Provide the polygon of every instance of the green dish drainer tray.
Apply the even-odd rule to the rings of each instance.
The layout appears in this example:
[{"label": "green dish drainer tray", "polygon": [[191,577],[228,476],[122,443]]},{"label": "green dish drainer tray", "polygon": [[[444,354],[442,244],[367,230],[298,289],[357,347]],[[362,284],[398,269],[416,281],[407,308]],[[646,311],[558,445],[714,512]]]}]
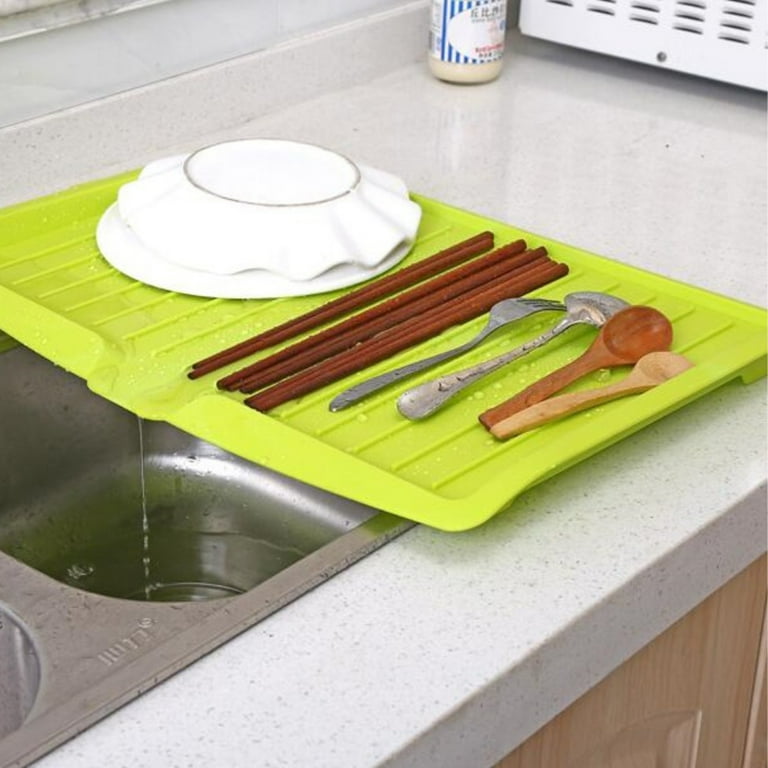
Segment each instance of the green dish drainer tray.
[{"label": "green dish drainer tray", "polygon": [[[530,246],[546,245],[553,259],[569,264],[570,274],[534,294],[558,299],[575,290],[606,291],[635,304],[648,304],[664,312],[674,324],[673,349],[688,356],[696,367],[656,389],[575,415],[502,443],[495,440],[477,422],[477,414],[585,350],[594,336],[594,329],[580,327],[474,386],[433,417],[413,424],[400,416],[393,405],[397,394],[415,383],[492,356],[537,334],[552,322],[536,315],[500,331],[473,353],[407,380],[345,411],[331,413],[326,406],[332,397],[353,383],[403,363],[463,342],[479,330],[485,318],[468,323],[344,380],[265,414],[246,408],[239,393],[219,392],[214,381],[244,361],[193,382],[185,376],[191,363],[324,302],[336,294],[276,300],[203,299],[153,288],[118,273],[99,255],[94,234],[99,217],[115,199],[119,186],[137,175],[133,172],[90,183],[0,211],[0,330],[86,381],[93,391],[144,418],[163,420],[253,461],[341,495],[446,531],[474,528],[511,503],[524,490],[625,437],[737,376],[748,383],[766,374],[766,311],[414,195],[424,210],[418,240],[402,267],[487,228],[495,233],[498,245],[525,236]],[[597,386],[627,371],[601,372],[579,386]],[[0,352],[9,343],[0,336]]]}]

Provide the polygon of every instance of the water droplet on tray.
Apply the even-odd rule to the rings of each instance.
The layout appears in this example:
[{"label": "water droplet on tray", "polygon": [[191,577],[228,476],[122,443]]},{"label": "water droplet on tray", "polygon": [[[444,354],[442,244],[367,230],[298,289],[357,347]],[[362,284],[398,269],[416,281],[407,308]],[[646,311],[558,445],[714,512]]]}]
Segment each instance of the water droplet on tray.
[{"label": "water droplet on tray", "polygon": [[603,368],[599,370],[595,373],[594,378],[599,382],[606,382],[610,379],[611,375],[611,370]]}]

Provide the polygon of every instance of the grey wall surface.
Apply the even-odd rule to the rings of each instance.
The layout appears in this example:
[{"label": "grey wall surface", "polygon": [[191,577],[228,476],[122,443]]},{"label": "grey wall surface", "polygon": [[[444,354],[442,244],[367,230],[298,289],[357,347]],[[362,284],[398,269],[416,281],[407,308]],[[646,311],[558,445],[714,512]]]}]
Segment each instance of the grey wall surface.
[{"label": "grey wall surface", "polygon": [[[164,2],[0,42],[0,126],[12,124],[143,85],[269,47],[297,36],[408,4],[410,0],[169,0]],[[11,19],[0,19],[0,40],[11,23]]]}]

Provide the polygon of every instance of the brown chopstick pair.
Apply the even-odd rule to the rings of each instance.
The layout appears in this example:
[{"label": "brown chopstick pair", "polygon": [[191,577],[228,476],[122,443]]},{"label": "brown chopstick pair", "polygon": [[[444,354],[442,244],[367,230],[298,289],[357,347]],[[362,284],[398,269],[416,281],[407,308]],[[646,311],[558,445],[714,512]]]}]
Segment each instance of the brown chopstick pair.
[{"label": "brown chopstick pair", "polygon": [[194,363],[188,375],[190,379],[196,379],[257,352],[287,340],[370,305],[376,301],[390,296],[460,264],[492,248],[494,244],[494,234],[486,231],[451,246],[421,261],[378,279],[324,304],[308,312]]},{"label": "brown chopstick pair", "polygon": [[422,313],[456,299],[496,278],[517,270],[532,262],[541,261],[547,259],[545,248],[525,252],[525,241],[519,240],[495,250],[471,262],[434,278],[351,317],[321,332],[289,346],[221,379],[217,386],[231,391],[236,389],[248,393],[284,378],[369,339],[379,333],[402,323],[410,323]]},{"label": "brown chopstick pair", "polygon": [[290,400],[300,397],[363,369],[409,347],[434,336],[452,326],[472,319],[486,312],[497,302],[503,299],[522,295],[567,274],[567,265],[547,260],[543,263],[534,263],[517,274],[498,277],[448,306],[436,306],[430,311],[413,319],[406,327],[395,326],[376,336],[368,342],[346,350],[307,370],[283,380],[244,400],[248,406],[261,411],[267,411]]}]

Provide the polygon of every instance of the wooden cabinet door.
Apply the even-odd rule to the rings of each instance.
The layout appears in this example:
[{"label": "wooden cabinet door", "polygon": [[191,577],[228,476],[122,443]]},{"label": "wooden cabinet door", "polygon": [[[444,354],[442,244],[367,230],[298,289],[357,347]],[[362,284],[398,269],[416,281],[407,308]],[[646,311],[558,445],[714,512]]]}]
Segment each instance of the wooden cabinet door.
[{"label": "wooden cabinet door", "polygon": [[[747,758],[748,733],[759,727],[759,715],[750,720],[766,598],[766,557],[762,557],[649,644],[499,763],[496,768],[742,768]],[[747,768],[766,768],[758,762]]]},{"label": "wooden cabinet door", "polygon": [[764,621],[762,638],[752,700],[752,708],[748,727],[746,752],[743,768],[768,768],[768,661],[767,657],[768,631],[768,622]]}]

